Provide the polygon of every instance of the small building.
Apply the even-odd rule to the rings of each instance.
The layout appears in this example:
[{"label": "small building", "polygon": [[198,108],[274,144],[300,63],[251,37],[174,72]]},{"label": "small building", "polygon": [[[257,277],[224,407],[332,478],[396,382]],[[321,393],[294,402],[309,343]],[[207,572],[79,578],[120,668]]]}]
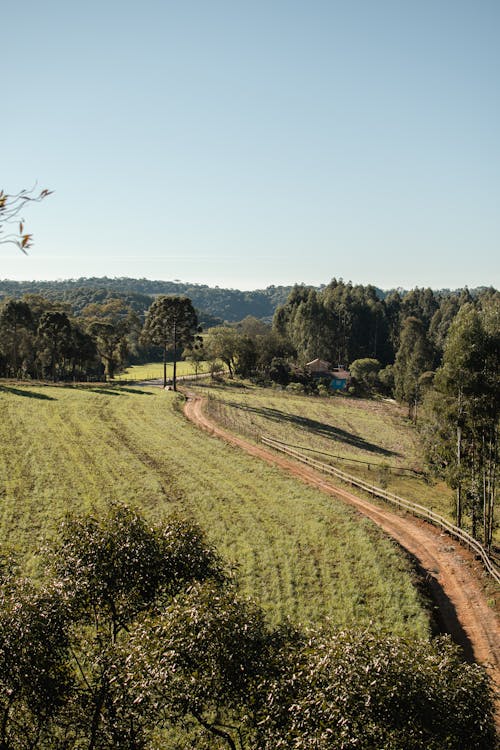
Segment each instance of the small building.
[{"label": "small building", "polygon": [[318,378],[329,378],[329,388],[335,391],[346,390],[351,378],[350,372],[340,365],[337,367],[332,367],[330,363],[319,358],[318,357],[305,365],[306,369],[310,372],[313,377]]},{"label": "small building", "polygon": [[331,373],[332,377],[329,387],[333,390],[346,390],[351,378],[349,371],[340,366],[333,369]]},{"label": "small building", "polygon": [[331,372],[331,364],[324,360],[317,358],[304,365],[313,377],[326,377],[330,376]]}]

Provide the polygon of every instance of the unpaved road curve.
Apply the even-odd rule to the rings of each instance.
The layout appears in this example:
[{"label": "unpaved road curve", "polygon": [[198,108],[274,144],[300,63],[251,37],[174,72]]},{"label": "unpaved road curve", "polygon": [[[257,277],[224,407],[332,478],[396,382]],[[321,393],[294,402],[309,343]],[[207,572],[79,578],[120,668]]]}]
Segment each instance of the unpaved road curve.
[{"label": "unpaved road curve", "polygon": [[[203,412],[203,398],[188,392],[184,410],[185,416],[199,427],[256,457],[281,468],[305,482],[356,507],[360,512],[369,517],[392,537],[414,557],[425,574],[439,612],[440,626],[462,646],[466,658],[483,664],[488,670],[498,691],[500,691],[500,626],[497,615],[488,605],[477,576],[482,574],[482,570],[469,553],[444,534],[430,525],[409,516],[399,515],[387,509],[378,507],[342,488],[335,486],[320,473],[264,447],[255,445],[236,435],[225,430],[209,419]],[[497,703],[497,720],[500,719],[500,704]]]}]

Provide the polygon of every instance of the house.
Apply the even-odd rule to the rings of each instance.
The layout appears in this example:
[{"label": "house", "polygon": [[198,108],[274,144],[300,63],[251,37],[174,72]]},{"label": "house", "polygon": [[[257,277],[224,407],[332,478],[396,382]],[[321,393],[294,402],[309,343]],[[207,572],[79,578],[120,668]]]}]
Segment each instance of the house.
[{"label": "house", "polygon": [[331,373],[331,367],[330,363],[321,359],[317,358],[304,365],[313,377],[328,377]]},{"label": "house", "polygon": [[346,390],[351,378],[349,371],[340,365],[337,367],[332,368],[330,362],[317,358],[305,365],[306,369],[310,372],[313,377],[318,378],[327,378],[330,380],[329,385],[330,389],[335,391]]}]

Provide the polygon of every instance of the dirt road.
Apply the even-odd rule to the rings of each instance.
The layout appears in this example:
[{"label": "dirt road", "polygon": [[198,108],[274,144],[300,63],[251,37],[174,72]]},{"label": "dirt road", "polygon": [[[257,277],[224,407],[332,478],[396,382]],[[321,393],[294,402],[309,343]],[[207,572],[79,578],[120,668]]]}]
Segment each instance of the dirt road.
[{"label": "dirt road", "polygon": [[[240,437],[221,428],[204,414],[202,398],[188,392],[184,411],[186,416],[199,427],[256,457],[281,468],[304,482],[348,503],[370,518],[392,537],[414,557],[426,576],[435,603],[438,608],[440,625],[443,631],[450,633],[454,640],[463,647],[465,658],[479,662],[487,668],[497,688],[500,692],[500,625],[496,613],[489,607],[478,577],[483,574],[482,569],[469,553],[445,534],[428,524],[409,515],[399,515],[360,498],[345,489],[335,486],[320,473],[264,447],[253,444]],[[500,703],[496,714],[500,717]]]}]

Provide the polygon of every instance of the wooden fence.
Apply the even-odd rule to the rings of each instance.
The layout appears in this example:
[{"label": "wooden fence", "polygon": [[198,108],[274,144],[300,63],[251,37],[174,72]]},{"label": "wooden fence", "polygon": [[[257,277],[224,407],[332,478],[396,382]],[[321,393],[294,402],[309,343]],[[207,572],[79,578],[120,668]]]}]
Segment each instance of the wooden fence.
[{"label": "wooden fence", "polygon": [[350,485],[355,486],[370,494],[394,505],[399,509],[405,510],[441,528],[447,533],[472,550],[482,561],[486,569],[496,582],[500,584],[500,571],[495,565],[482,545],[468,533],[454,525],[438,514],[422,505],[409,501],[383,489],[369,484],[360,479],[304,454],[298,450],[273,438],[261,436],[261,441],[265,444],[302,462],[318,470],[331,475]]}]

